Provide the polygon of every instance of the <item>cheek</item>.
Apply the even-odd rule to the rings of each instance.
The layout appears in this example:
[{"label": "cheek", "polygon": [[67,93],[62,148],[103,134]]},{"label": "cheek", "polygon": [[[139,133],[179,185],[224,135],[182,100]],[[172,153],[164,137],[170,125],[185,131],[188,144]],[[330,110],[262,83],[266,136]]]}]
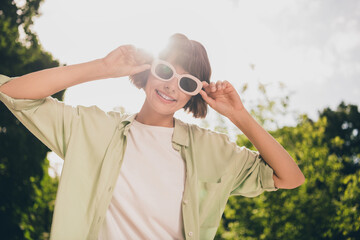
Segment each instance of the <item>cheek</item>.
[{"label": "cheek", "polygon": [[152,89],[154,88],[154,82],[151,77],[151,75],[149,75],[148,80],[147,78],[146,84],[143,89],[144,89],[145,93],[148,94],[151,90]]},{"label": "cheek", "polygon": [[149,75],[149,76],[146,83],[145,88],[147,87],[149,89],[161,88],[164,83],[161,81],[157,79],[151,75]]},{"label": "cheek", "polygon": [[178,102],[181,102],[182,107],[184,107],[188,102],[189,100],[190,102],[191,96],[187,95],[181,97],[181,101]]}]

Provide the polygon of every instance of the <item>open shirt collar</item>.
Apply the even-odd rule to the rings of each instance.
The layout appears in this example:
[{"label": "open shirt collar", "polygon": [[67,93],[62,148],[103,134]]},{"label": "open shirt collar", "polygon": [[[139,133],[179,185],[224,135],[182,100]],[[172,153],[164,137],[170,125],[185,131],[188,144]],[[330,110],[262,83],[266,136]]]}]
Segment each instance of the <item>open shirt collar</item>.
[{"label": "open shirt collar", "polygon": [[[172,138],[172,142],[173,142],[180,145],[188,147],[189,145],[189,140],[188,136],[189,132],[188,124],[187,124],[176,118],[173,119],[175,119],[175,123],[174,132]],[[119,129],[123,128],[124,127],[125,128],[124,133],[126,136],[129,130],[129,129],[133,122],[137,114],[136,112],[135,114],[131,114],[127,116],[122,120],[121,121],[119,125]]]}]

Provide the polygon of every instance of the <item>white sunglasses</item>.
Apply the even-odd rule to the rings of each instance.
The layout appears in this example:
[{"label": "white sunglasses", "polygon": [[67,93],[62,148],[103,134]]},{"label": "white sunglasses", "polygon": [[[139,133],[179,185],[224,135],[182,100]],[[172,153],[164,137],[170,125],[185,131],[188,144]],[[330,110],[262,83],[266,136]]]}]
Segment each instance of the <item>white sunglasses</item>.
[{"label": "white sunglasses", "polygon": [[202,88],[202,84],[200,80],[194,76],[189,74],[178,74],[173,66],[169,63],[165,61],[159,59],[155,59],[152,64],[151,71],[151,72],[154,76],[160,80],[165,81],[170,81],[175,76],[178,80],[178,88],[186,94],[191,95],[193,96],[198,94]]}]

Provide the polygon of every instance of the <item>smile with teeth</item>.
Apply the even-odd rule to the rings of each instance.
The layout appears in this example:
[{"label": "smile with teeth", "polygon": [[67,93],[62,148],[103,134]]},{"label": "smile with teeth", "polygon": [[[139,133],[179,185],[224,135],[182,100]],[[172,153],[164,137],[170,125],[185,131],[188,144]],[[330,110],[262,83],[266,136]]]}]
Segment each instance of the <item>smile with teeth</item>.
[{"label": "smile with teeth", "polygon": [[156,91],[156,92],[159,96],[168,101],[175,101],[177,100],[173,99],[166,95],[157,90]]}]

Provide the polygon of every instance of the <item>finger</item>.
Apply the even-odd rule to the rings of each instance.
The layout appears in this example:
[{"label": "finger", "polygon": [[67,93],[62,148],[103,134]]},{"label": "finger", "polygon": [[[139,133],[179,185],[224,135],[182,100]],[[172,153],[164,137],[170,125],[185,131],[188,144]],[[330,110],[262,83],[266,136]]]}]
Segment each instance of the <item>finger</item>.
[{"label": "finger", "polygon": [[210,85],[210,92],[215,92],[216,90],[216,86],[214,82],[211,82]]},{"label": "finger", "polygon": [[214,100],[208,96],[206,92],[204,90],[200,90],[200,94],[207,104],[208,103],[211,107],[215,102],[215,100]]},{"label": "finger", "polygon": [[209,85],[209,83],[205,81],[202,81],[203,87],[208,87]]},{"label": "finger", "polygon": [[136,47],[133,45],[130,44],[122,46],[124,47],[125,51],[130,52],[135,52],[136,51]]},{"label": "finger", "polygon": [[224,81],[224,92],[227,93],[231,92],[231,91],[235,90],[231,83],[227,81]]},{"label": "finger", "polygon": [[135,60],[139,63],[150,63],[152,62],[154,57],[153,56],[152,54],[143,49],[139,48],[137,48],[136,51],[135,56]]},{"label": "finger", "polygon": [[145,71],[149,69],[150,69],[151,66],[148,64],[144,64],[139,66],[134,67],[131,74],[129,75],[131,75]]},{"label": "finger", "polygon": [[217,90],[222,90],[223,89],[222,85],[222,81],[218,81],[217,80],[216,85]]},{"label": "finger", "polygon": [[229,87],[232,87],[231,83],[229,81],[225,80],[224,80],[222,85],[223,87],[223,89],[225,89]]},{"label": "finger", "polygon": [[203,88],[206,92],[210,92],[210,84],[208,82],[204,81],[202,81],[203,87]]},{"label": "finger", "polygon": [[115,51],[114,50],[115,54],[121,53],[119,54],[123,56],[126,54],[126,49],[124,45],[123,46],[119,46]]},{"label": "finger", "polygon": [[124,57],[124,59],[127,63],[131,65],[132,64],[136,63],[135,54],[136,56],[136,47],[133,45],[127,44],[129,45],[125,45],[121,46],[122,53]]}]

